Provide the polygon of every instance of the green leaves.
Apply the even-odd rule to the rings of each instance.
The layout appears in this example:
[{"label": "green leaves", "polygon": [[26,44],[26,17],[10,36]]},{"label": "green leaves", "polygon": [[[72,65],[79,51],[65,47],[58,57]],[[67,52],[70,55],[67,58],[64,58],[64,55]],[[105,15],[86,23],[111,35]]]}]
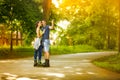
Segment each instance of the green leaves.
[{"label": "green leaves", "polygon": [[[35,35],[35,29],[34,25],[35,27],[35,22],[41,19],[42,18],[42,14],[40,10],[41,10],[40,6],[43,6],[39,4],[41,4],[41,1],[37,1],[37,2],[34,0],[0,0],[0,23],[4,23],[12,26],[7,26],[9,27],[8,28],[10,27],[10,29],[16,31],[14,30],[18,30],[22,32],[24,33],[22,34],[27,34],[29,31],[30,35],[28,37]],[[18,24],[19,22],[19,26]]]},{"label": "green leaves", "polygon": [[[117,41],[117,30],[119,18],[119,13],[118,0],[113,1],[109,0],[75,0],[74,2],[71,0],[64,0],[60,5],[60,7],[56,9],[56,14],[59,13],[61,19],[67,19],[70,23],[70,24],[66,31],[63,33],[61,33],[66,35],[63,37],[67,37],[69,35],[70,38],[71,36],[71,42],[75,42],[75,44],[89,44],[96,47],[100,49],[113,49],[117,46],[115,45],[113,45],[112,42],[115,42],[116,45]],[[65,39],[68,41],[64,41],[69,43],[69,39]],[[62,41],[63,43],[63,40]]]}]

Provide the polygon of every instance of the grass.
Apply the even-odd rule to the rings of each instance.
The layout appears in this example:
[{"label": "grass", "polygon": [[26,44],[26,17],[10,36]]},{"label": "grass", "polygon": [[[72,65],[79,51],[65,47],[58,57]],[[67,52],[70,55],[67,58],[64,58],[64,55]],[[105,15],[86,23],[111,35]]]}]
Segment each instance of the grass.
[{"label": "grass", "polygon": [[[17,58],[32,57],[34,54],[34,49],[30,46],[26,46],[22,47],[18,46],[19,47],[14,47],[14,50],[11,52],[10,53],[9,47],[1,47],[0,50],[0,59],[10,59]],[[94,47],[86,45],[82,45],[70,46],[66,46],[62,45],[64,46],[51,46],[50,50],[50,54],[53,55],[57,55],[66,54],[75,53],[88,52],[99,51],[94,48]]]},{"label": "grass", "polygon": [[113,71],[120,73],[120,54],[115,54],[117,55],[108,56],[97,59],[93,61],[93,65],[94,64],[100,67]]},{"label": "grass", "polygon": [[0,48],[0,59],[10,59],[19,58],[23,58],[33,56],[34,52],[33,54],[34,51],[32,47],[14,47],[13,51],[11,52],[9,49],[9,47],[4,47]]},{"label": "grass", "polygon": [[50,53],[53,55],[57,55],[66,54],[75,53],[88,52],[93,52],[98,51],[98,50],[91,46],[86,45],[82,45],[70,46],[66,46],[62,45],[64,46],[60,45],[62,46],[51,46]]}]

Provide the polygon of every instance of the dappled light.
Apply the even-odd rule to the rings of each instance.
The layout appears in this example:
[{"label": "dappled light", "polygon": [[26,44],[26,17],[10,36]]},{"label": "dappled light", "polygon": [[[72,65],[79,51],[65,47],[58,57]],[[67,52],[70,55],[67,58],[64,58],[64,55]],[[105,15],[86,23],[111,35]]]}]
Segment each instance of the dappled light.
[{"label": "dappled light", "polygon": [[40,80],[38,79],[34,79],[26,77],[20,77],[17,75],[12,74],[8,73],[3,73],[2,78],[1,76],[1,80]]},{"label": "dappled light", "polygon": [[46,73],[42,73],[48,76],[53,76],[61,78],[65,77],[65,75],[61,73],[54,73],[48,72]]},{"label": "dappled light", "polygon": [[95,74],[97,73],[92,72],[87,72],[87,74],[92,74],[90,75]]},{"label": "dappled light", "polygon": [[57,0],[52,0],[52,3],[56,6],[54,7],[59,8],[59,4]]},{"label": "dappled light", "polygon": [[9,63],[10,62],[15,63],[17,61],[15,60],[0,60],[0,63]]},{"label": "dappled light", "polygon": [[61,28],[65,30],[66,28],[67,30],[67,28],[70,23],[70,22],[66,20],[62,20],[58,22],[57,25],[61,27]]},{"label": "dappled light", "polygon": [[[112,55],[116,53],[110,52],[92,52],[90,53],[80,53],[76,54],[62,55],[51,56],[51,67],[49,68],[37,67],[33,67],[32,64],[33,62],[32,58],[28,58],[16,60],[7,60],[9,61],[4,60],[0,61],[0,74],[1,80],[34,80],[52,80],[56,79],[61,80],[68,80],[73,79],[73,78],[77,80],[77,79],[81,78],[87,80],[91,77],[91,79],[102,79],[104,76],[104,79],[110,79],[112,80],[117,79],[119,80],[120,78],[120,74],[119,74],[97,67],[91,63],[91,59],[92,60],[95,58],[105,55]],[[90,56],[91,55],[93,56]]]}]

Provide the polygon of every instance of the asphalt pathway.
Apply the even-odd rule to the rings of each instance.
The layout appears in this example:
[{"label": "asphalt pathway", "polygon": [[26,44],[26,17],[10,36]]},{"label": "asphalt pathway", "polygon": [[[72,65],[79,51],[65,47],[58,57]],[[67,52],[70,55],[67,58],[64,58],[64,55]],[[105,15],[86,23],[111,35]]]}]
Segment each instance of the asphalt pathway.
[{"label": "asphalt pathway", "polygon": [[[81,53],[73,54],[63,55],[59,55],[51,56],[50,61],[51,65],[52,66],[48,68],[40,67],[33,67],[33,58],[28,58],[13,60],[0,60],[0,80],[120,80],[120,74],[100,68],[96,66],[91,63],[92,60],[100,57],[105,56],[116,54],[116,52],[90,52],[88,53]],[[44,62],[44,61],[45,60],[41,61]]]}]

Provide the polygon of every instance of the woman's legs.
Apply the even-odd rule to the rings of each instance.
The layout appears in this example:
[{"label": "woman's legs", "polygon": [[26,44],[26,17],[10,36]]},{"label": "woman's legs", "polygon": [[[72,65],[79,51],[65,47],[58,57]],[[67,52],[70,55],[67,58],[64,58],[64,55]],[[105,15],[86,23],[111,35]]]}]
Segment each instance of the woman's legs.
[{"label": "woman's legs", "polygon": [[37,66],[37,54],[38,50],[35,50],[34,53],[34,66]]},{"label": "woman's legs", "polygon": [[41,44],[38,50],[39,54],[38,55],[38,63],[41,64],[42,52],[42,50],[43,46]]}]

